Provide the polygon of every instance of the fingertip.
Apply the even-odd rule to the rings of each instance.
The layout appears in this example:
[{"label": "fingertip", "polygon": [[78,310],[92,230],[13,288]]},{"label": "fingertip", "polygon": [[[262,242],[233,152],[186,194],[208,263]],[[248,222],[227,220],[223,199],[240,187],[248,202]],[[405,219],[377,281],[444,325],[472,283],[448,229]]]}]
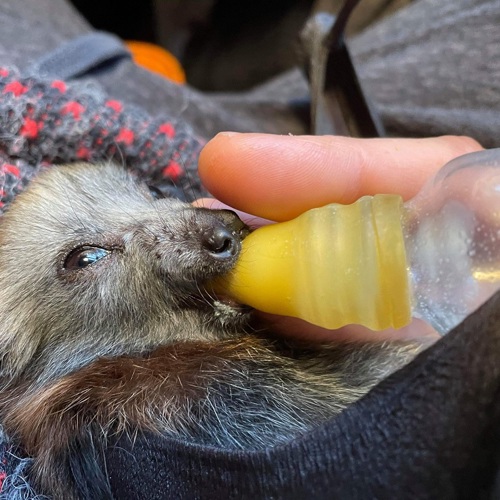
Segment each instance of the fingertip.
[{"label": "fingertip", "polygon": [[236,213],[240,219],[252,229],[255,229],[262,226],[274,223],[274,221],[267,219],[255,216],[255,215],[238,210],[233,207],[223,203],[213,198],[201,198],[192,202],[192,205],[198,208],[207,208],[213,210],[230,210]]},{"label": "fingertip", "polygon": [[224,141],[224,136],[220,133],[206,143],[202,149],[199,156],[198,165],[198,172],[201,180],[206,186],[205,179],[206,178],[210,179],[210,172],[216,162],[216,159],[219,153],[220,148],[220,144]]},{"label": "fingertip", "polygon": [[[246,212],[254,212],[263,217],[275,220],[286,220],[311,207],[313,203],[326,204],[333,198],[352,198],[357,185],[353,180],[359,162],[352,158],[358,149],[345,142],[345,138],[330,137],[325,145],[325,139],[311,136],[297,136],[262,134],[225,133],[219,134],[209,141],[201,153],[199,161],[199,175],[206,188],[215,197]],[[349,182],[337,182],[337,179],[349,176]],[[332,163],[338,177],[332,175]],[[288,203],[290,199],[294,200],[293,204]],[[315,197],[314,203],[310,200]]]},{"label": "fingertip", "polygon": [[215,196],[221,191],[224,193],[235,175],[235,169],[239,168],[239,161],[244,149],[239,146],[241,136],[248,135],[230,131],[219,133],[206,144],[200,153],[198,165],[198,171],[200,179],[209,192]]},{"label": "fingertip", "polygon": [[230,205],[246,212],[251,212],[256,206],[260,216],[266,217],[264,204],[272,195],[268,191],[278,184],[268,179],[277,173],[275,169],[269,167],[272,162],[276,165],[276,159],[268,158],[267,152],[271,151],[271,157],[279,146],[279,136],[271,136],[267,134],[244,134],[223,132],[219,134],[206,144],[200,155],[199,162],[199,176],[204,185],[213,196]]},{"label": "fingertip", "polygon": [[456,157],[484,149],[482,145],[476,140],[471,137],[467,136],[446,135],[436,138],[446,144],[447,144],[449,148],[449,152],[451,156]]}]

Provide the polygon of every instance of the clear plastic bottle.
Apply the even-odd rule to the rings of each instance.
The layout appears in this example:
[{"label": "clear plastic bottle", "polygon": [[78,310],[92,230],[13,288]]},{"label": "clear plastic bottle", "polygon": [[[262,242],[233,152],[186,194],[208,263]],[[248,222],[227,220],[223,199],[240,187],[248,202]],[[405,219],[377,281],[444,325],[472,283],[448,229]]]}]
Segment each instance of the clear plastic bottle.
[{"label": "clear plastic bottle", "polygon": [[354,323],[376,330],[406,326],[414,316],[423,319],[444,335],[500,288],[500,148],[465,155],[447,164],[423,188],[418,195],[404,204],[398,195],[380,195],[365,197],[350,205],[333,204],[306,212],[292,221],[267,226],[257,229],[244,240],[241,256],[233,272],[215,284],[217,291],[265,312],[297,317],[326,328],[335,328]]},{"label": "clear plastic bottle", "polygon": [[440,334],[448,332],[483,303],[500,288],[500,148],[461,156],[446,165],[424,187],[418,195],[404,205],[404,226],[408,264],[412,294],[413,315],[428,321]]}]

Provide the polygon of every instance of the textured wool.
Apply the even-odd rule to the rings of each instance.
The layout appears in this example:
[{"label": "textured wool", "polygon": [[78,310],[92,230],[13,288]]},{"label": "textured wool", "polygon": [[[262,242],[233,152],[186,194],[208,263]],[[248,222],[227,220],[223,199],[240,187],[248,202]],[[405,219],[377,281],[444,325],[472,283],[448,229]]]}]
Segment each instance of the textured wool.
[{"label": "textured wool", "polygon": [[191,128],[185,123],[151,117],[137,107],[129,106],[108,97],[96,85],[68,84],[60,80],[21,76],[14,68],[0,68],[0,186],[0,214],[39,170],[57,164],[81,161],[95,162],[109,160],[125,165],[150,183],[167,189],[170,194],[189,199],[198,196],[203,192],[196,173],[197,157],[203,142],[196,138]]}]

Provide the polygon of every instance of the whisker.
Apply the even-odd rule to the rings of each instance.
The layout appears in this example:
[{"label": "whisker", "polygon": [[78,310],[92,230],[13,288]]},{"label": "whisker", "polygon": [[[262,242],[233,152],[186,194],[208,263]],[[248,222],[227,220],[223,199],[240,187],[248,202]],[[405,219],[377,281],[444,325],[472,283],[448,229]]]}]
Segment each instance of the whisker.
[{"label": "whisker", "polygon": [[64,195],[67,201],[71,211],[73,214],[76,220],[80,225],[81,229],[84,231],[88,230],[87,226],[85,224],[75,211],[73,203],[68,193],[65,190]]},{"label": "whisker", "polygon": [[113,139],[113,141],[112,141],[115,146],[116,150],[114,155],[113,156],[114,158],[117,154],[119,155],[120,163],[116,163],[123,168],[126,168],[125,156],[122,150],[120,145]]},{"label": "whisker", "polygon": [[[190,197],[186,196],[186,200],[187,199],[191,201],[195,200],[199,195],[201,193],[197,193],[195,188],[193,184],[193,180],[191,175],[186,166],[186,164],[183,157],[182,158],[182,154],[179,150],[178,154],[179,156],[179,162],[182,166],[185,173],[185,179],[188,185],[187,187],[191,192],[191,196]],[[184,187],[183,190],[184,192]]]}]

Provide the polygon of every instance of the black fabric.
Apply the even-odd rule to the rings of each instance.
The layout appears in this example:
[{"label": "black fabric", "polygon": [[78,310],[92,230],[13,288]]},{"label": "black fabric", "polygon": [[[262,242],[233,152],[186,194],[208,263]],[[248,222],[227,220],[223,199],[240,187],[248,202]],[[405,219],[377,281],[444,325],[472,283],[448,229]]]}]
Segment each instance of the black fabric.
[{"label": "black fabric", "polygon": [[354,499],[455,499],[500,498],[500,484],[498,480],[500,453],[500,401],[499,394],[500,372],[500,293],[454,331],[423,353],[412,363],[383,382],[361,400],[338,417],[290,444],[261,452],[231,452],[192,445],[152,436],[144,436],[132,442],[124,438],[108,450],[106,467],[116,499],[213,499],[224,498],[325,499],[329,498]]}]

